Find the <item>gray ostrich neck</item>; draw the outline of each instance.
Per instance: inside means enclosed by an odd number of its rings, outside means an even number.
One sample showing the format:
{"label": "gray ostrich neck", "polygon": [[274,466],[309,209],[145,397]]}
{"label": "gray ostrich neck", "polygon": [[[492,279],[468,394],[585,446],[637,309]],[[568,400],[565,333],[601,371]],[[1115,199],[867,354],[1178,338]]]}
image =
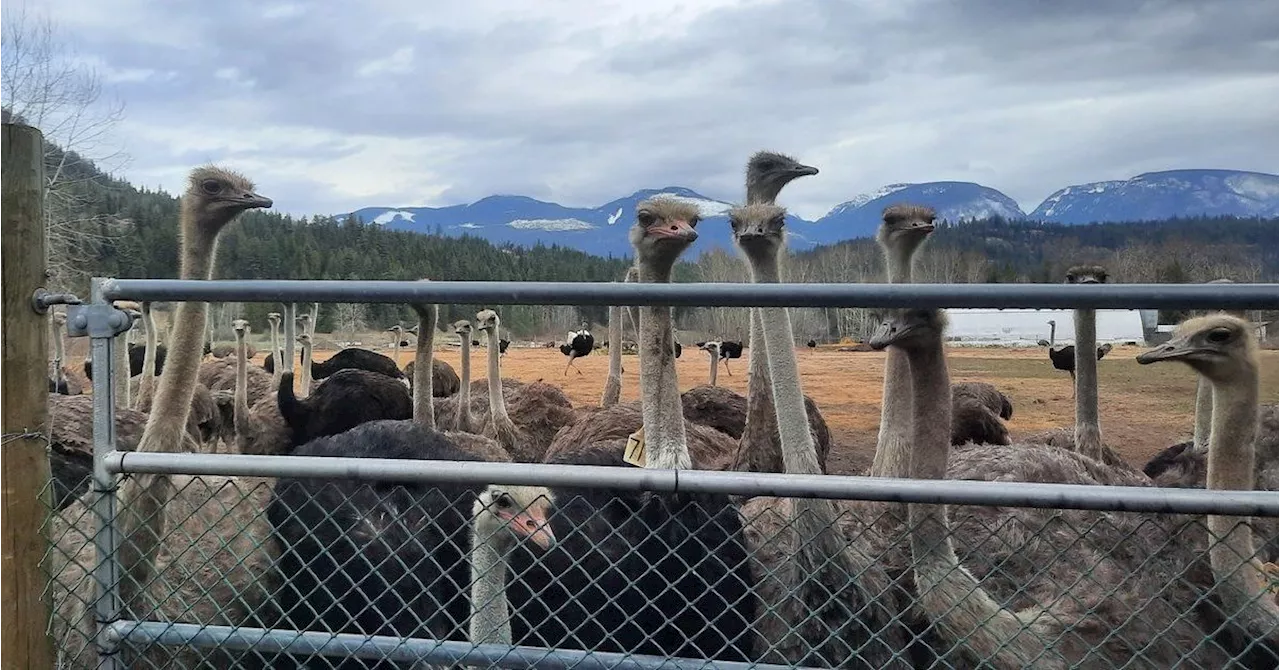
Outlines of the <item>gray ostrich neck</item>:
{"label": "gray ostrich neck", "polygon": [[284,304],[283,308],[284,312],[283,321],[283,346],[284,350],[283,357],[284,372],[293,372],[295,361],[296,326],[295,317],[295,305],[291,304]]}
{"label": "gray ostrich neck", "polygon": [[1195,420],[1193,432],[1193,448],[1200,453],[1206,453],[1209,445],[1209,437],[1213,414],[1213,393],[1211,384],[1202,377],[1197,382],[1195,402]]}
{"label": "gray ostrich neck", "polygon": [[[761,308],[750,308],[749,314],[748,369],[748,394],[745,424],[740,443],[746,451],[748,470],[759,472],[776,472],[781,468],[780,455],[781,445],[774,417],[775,407]],[[756,283],[778,283],[780,273],[776,256],[770,259],[749,260],[751,267],[752,281]]]}
{"label": "gray ostrich neck", "polygon": [[509,606],[505,588],[507,565],[505,551],[498,539],[491,533],[479,538],[479,532],[473,531],[471,557],[470,555],[472,615],[469,626],[469,636],[471,644],[512,644],[512,634],[509,615]]}
{"label": "gray ostrich neck", "polygon": [[[641,388],[643,424],[645,432],[646,467],[661,469],[687,469],[692,466],[688,451],[676,370],[674,362],[674,340],[672,330],[672,312],[669,306],[644,306],[639,309]],[[671,263],[663,263],[656,266],[641,261],[639,265],[639,281],[643,283],[670,283]]]}
{"label": "gray ostrich neck", "polygon": [[1075,312],[1075,363],[1076,403],[1075,444],[1078,452],[1091,457],[1101,459],[1103,455],[1098,410],[1097,346],[1096,341],[1096,311],[1092,309],[1080,309]]}
{"label": "gray ostrich neck", "polygon": [[273,370],[272,374],[273,382],[273,388],[277,388],[279,384],[279,380],[282,374],[285,361],[279,345],[279,324],[275,322],[270,322],[270,332],[271,354],[273,359]]}
{"label": "gray ostrich neck", "polygon": [[62,327],[55,322],[51,320],[50,327],[54,350],[53,359],[53,377],[56,383],[60,384],[64,383],[66,378],[63,363],[65,354],[62,331]]}
{"label": "gray ostrich neck", "polygon": [[718,349],[710,353],[709,384],[714,387],[717,383],[720,355]]}
{"label": "gray ostrich neck", "polygon": [[471,431],[470,412],[471,360],[471,351],[470,332],[460,335],[461,344],[460,349],[460,372],[461,380],[458,397],[458,412],[456,429],[460,431]]}
{"label": "gray ostrich neck", "polygon": [[309,341],[302,344],[302,352],[303,360],[301,368],[301,387],[298,394],[299,397],[306,397],[310,395],[312,376],[313,355],[312,350],[313,344]]}
{"label": "gray ostrich neck", "polygon": [[[882,398],[882,408],[876,449],[869,475],[876,477],[904,478],[909,476],[910,460],[910,442],[912,427],[911,408],[912,386],[910,366],[905,352],[895,346],[886,350]],[[918,246],[899,242],[885,247],[888,280],[890,284],[911,283],[913,268],[912,257]]]}
{"label": "gray ostrich neck", "polygon": [[139,407],[143,398],[153,396],[154,386],[154,371],[157,354],[157,334],[150,303],[143,303],[141,321],[144,334],[144,352],[143,369],[140,379],[138,396],[134,398],[132,405],[135,409]]}
{"label": "gray ostrich neck", "polygon": [[499,422],[506,424],[511,424],[505,404],[500,375],[499,358],[499,336],[497,326],[486,331],[488,344],[487,351],[487,367],[489,387],[489,395],[490,417],[496,428]]}
{"label": "gray ostrich neck", "polygon": [[1051,328],[1050,333],[1050,346],[1051,348],[1055,345],[1056,341],[1056,323],[1050,325]]}
{"label": "gray ostrich neck", "polygon": [[[433,405],[434,338],[438,317],[438,309],[435,304],[415,308],[419,317],[419,328],[415,351],[413,381],[413,418],[420,424],[432,429],[436,427]],[[401,335],[397,334],[397,345]]]}
{"label": "gray ostrich neck", "polygon": [[608,312],[609,323],[608,328],[609,349],[608,374],[601,402],[602,407],[614,406],[619,401],[621,393],[621,369],[622,339],[621,308],[617,306],[610,306]]}
{"label": "gray ostrich neck", "polygon": [[130,330],[115,337],[115,348],[113,377],[115,388],[117,409],[131,407],[130,382],[131,374],[127,335]]}
{"label": "gray ostrich neck", "polygon": [[247,395],[247,379],[248,357],[246,338],[244,332],[238,331],[235,333],[236,345],[236,372],[234,393],[233,422],[237,434],[243,433],[248,429],[249,417],[249,411]]}
{"label": "gray ostrich neck", "polygon": [[[1210,532],[1210,561],[1225,614],[1235,619],[1253,636],[1275,641],[1277,614],[1276,601],[1266,591],[1268,581],[1258,568],[1255,558],[1252,532],[1247,518],[1210,515],[1207,520]],[[1206,487],[1212,490],[1249,490],[1253,489],[1255,457],[1254,441],[1258,411],[1258,370],[1251,364],[1248,371],[1236,380],[1212,382],[1213,406]]]}

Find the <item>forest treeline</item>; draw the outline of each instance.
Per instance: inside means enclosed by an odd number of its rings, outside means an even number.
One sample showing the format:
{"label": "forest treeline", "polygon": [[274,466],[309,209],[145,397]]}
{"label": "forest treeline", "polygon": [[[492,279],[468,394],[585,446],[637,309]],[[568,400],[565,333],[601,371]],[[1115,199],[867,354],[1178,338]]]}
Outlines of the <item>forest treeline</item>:
{"label": "forest treeline", "polygon": [[[1058,282],[1068,266],[1084,262],[1105,264],[1116,282],[1201,282],[1224,276],[1238,281],[1276,281],[1279,219],[1188,218],[1154,222],[1067,226],[995,219],[941,225],[918,258],[919,282]],[[475,236],[454,237],[387,230],[376,225],[321,216],[296,218],[278,213],[255,211],[244,215],[223,234],[214,278],[259,279],[333,279],[559,281],[617,281],[630,259],[597,257],[554,244],[531,247],[496,246]],[[164,278],[177,276],[177,198],[169,193],[141,188],[97,172],[91,163],[62,160],[80,172],[72,183],[74,212],[75,263],[53,263],[64,270],[54,276],[59,286],[87,296],[89,276]],[[786,280],[805,282],[883,282],[883,264],[874,240],[858,239],[792,254],[785,265]],[[505,325],[519,338],[557,338],[583,319],[602,328],[607,318],[605,307],[509,306],[501,308]],[[406,306],[374,304],[322,308],[318,328],[319,332],[353,332],[415,321]],[[867,328],[862,310],[806,309],[793,316],[798,338],[860,337]],[[676,267],[676,281],[747,281],[746,264],[734,253],[713,249]],[[743,309],[691,308],[678,311],[679,327],[707,335],[738,339],[746,338],[746,318]],[[218,335],[228,338],[231,318],[248,318],[258,334],[264,331],[267,311],[279,311],[279,304],[219,305],[213,312]],[[473,317],[480,305],[442,305],[441,322]]]}

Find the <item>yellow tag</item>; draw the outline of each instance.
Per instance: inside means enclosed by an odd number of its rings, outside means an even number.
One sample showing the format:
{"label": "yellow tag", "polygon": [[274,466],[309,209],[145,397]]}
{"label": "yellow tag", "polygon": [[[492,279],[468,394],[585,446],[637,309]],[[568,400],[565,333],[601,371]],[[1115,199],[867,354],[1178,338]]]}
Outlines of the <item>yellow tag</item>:
{"label": "yellow tag", "polygon": [[646,457],[644,437],[644,430],[642,426],[640,429],[628,436],[626,446],[624,450],[624,461],[634,466],[641,467],[645,467],[647,462]]}

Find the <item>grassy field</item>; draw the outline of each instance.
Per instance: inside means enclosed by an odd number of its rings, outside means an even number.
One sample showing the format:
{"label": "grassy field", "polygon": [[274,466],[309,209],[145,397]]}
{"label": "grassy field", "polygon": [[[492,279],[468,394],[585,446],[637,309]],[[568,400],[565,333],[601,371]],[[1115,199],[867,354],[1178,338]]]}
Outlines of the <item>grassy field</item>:
{"label": "grassy field", "polygon": [[[1139,468],[1156,452],[1190,436],[1196,376],[1187,366],[1178,364],[1138,365],[1134,358],[1143,348],[1120,346],[1099,363],[1101,425],[1105,442]],[[883,353],[843,353],[832,349],[801,349],[798,353],[803,388],[820,407],[832,431],[835,445],[828,464],[832,473],[857,474],[869,465],[874,448],[883,378]],[[1009,425],[1014,438],[1048,428],[1071,425],[1074,413],[1070,375],[1053,369],[1043,348],[1015,349],[954,347],[948,350],[952,381],[988,381],[1010,396],[1015,411]],[[574,364],[583,373],[563,376],[566,359],[557,349],[525,349],[512,346],[503,360],[503,375],[526,381],[540,380],[561,386],[576,406],[598,404],[607,371],[607,352],[598,351]],[[682,390],[707,382],[708,360],[704,353],[687,346],[677,365]],[[1263,351],[1261,401],[1275,402],[1278,394],[1277,351]],[[717,383],[740,393],[746,393],[747,357],[732,362],[732,377],[721,368]],[[638,398],[638,358],[624,355],[624,400]],[[484,376],[484,348],[473,352],[473,379]],[[456,348],[436,352],[457,369],[459,361]],[[412,351],[400,351],[401,366],[411,360]],[[317,351],[316,359],[324,359],[333,352]]]}

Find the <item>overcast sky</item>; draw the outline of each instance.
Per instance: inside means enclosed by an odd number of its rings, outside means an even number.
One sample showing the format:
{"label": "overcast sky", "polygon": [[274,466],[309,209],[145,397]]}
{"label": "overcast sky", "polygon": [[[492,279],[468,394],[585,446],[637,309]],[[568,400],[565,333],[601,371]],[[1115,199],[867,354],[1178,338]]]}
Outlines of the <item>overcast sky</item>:
{"label": "overcast sky", "polygon": [[190,166],[212,160],[247,172],[283,211],[297,214],[347,212],[360,206],[457,205],[494,193],[515,193],[577,206],[594,206],[643,188],[682,185],[723,201],[741,198],[743,161],[756,148],[779,149],[821,169],[822,175],[797,182],[782,198],[797,214],[812,219],[857,194],[899,181],[965,180],[999,188],[1029,210],[1058,187],[1167,169],[1212,167],[1277,172],[1280,121],[1276,2],[1253,0],[1128,1],[1104,0],[784,0],[516,0],[323,2],[120,0],[27,0],[30,9],[49,13],[83,58],[97,65],[110,91],[128,105],[115,137],[131,158],[123,174],[135,183],[178,191]]}

